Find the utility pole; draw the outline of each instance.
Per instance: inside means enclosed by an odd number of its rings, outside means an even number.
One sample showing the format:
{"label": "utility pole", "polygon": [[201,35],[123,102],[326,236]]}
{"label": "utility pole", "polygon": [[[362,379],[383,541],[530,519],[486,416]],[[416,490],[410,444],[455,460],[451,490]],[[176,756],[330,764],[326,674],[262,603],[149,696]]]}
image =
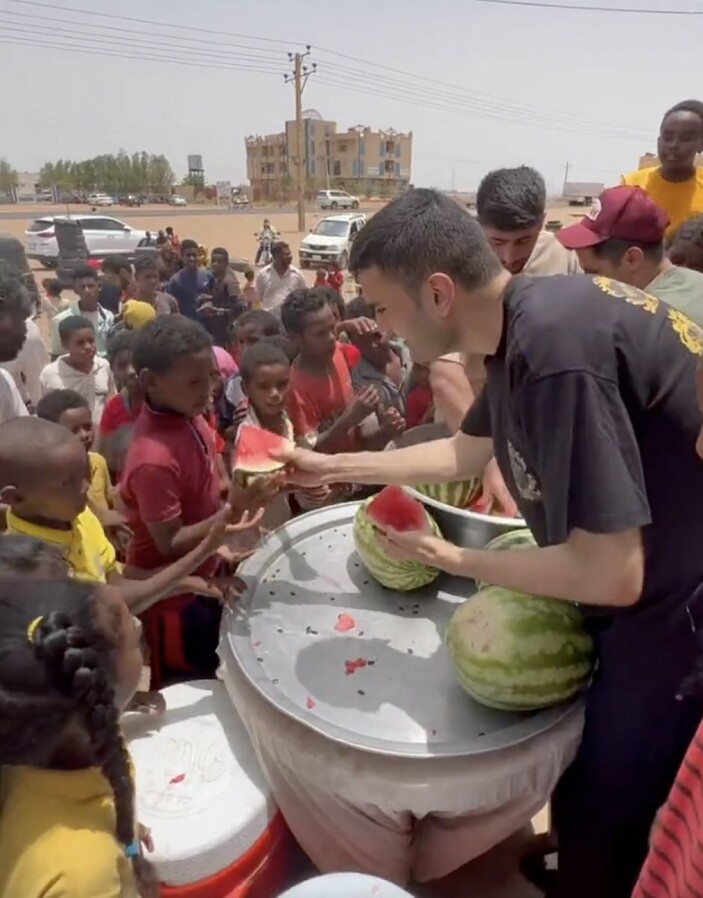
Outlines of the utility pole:
{"label": "utility pole", "polygon": [[309,68],[303,61],[310,56],[311,47],[307,45],[304,53],[288,54],[293,67],[292,72],[284,77],[284,82],[294,84],[295,108],[295,159],[298,226],[299,232],[304,232],[306,228],[305,219],[305,163],[304,136],[304,122],[302,114],[302,98],[304,89],[310,75],[316,71],[317,64],[313,63]]}
{"label": "utility pole", "polygon": [[563,194],[565,197],[569,177],[570,163],[567,161],[565,164],[564,173],[564,177]]}

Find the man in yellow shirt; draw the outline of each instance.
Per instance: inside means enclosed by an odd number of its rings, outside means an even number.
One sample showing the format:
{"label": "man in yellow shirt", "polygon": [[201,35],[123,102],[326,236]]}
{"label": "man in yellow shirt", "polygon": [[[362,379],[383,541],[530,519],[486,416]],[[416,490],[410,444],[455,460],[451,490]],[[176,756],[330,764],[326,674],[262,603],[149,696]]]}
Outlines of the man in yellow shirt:
{"label": "man in yellow shirt", "polygon": [[676,105],[665,114],[660,127],[657,149],[660,164],[655,167],[637,170],[623,176],[620,182],[624,185],[641,187],[661,209],[665,211],[669,218],[667,234],[671,233],[684,221],[692,215],[703,212],[703,167],[696,165],[697,154],[703,149],[703,102],[688,99]]}

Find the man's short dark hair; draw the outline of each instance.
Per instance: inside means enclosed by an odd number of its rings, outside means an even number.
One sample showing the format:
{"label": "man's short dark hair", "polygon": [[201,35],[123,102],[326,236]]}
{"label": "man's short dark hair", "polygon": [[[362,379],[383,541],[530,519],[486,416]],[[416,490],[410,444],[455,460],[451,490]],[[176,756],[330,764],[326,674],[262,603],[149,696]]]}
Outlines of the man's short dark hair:
{"label": "man's short dark hair", "polygon": [[226,263],[229,263],[229,254],[227,249],[221,247],[217,247],[211,250],[211,258],[218,257],[222,257]]}
{"label": "man's short dark hair", "polygon": [[97,282],[98,278],[98,275],[95,269],[88,265],[78,265],[72,272],[72,279],[74,283],[78,280],[87,278],[91,278]]}
{"label": "man's short dark hair", "polygon": [[242,356],[240,364],[240,375],[244,383],[249,382],[260,366],[280,364],[289,367],[290,361],[281,346],[271,342],[272,337],[262,341],[246,349]]}
{"label": "man's short dark hair", "polygon": [[367,318],[375,320],[376,314],[375,307],[368,303],[363,296],[357,296],[345,305],[345,309],[344,320],[352,320],[358,318]]}
{"label": "man's short dark hair", "polygon": [[184,255],[186,251],[190,251],[194,250],[197,252],[199,248],[197,242],[191,239],[184,239],[181,243],[181,255]]}
{"label": "man's short dark hair", "polygon": [[476,207],[478,220],[481,225],[507,232],[512,232],[527,229],[542,224],[546,210],[546,184],[540,173],[528,166],[499,169],[491,172],[484,177],[479,186],[476,197]]}
{"label": "man's short dark hair", "polygon": [[94,333],[95,331],[93,324],[88,318],[78,315],[70,315],[58,321],[58,333],[62,343],[67,342],[71,334],[81,330],[88,329]]}
{"label": "man's short dark hair", "polygon": [[14,268],[4,261],[0,261],[0,313],[26,318],[31,314],[34,305],[29,292],[23,284],[21,274]]}
{"label": "man's short dark hair", "polygon": [[106,354],[108,362],[112,366],[118,354],[124,351],[132,351],[135,337],[137,332],[126,328],[122,328],[109,335],[106,348]]}
{"label": "man's short dark hair", "polygon": [[281,307],[281,321],[285,330],[292,335],[299,335],[304,332],[306,319],[309,315],[319,312],[327,306],[327,298],[324,292],[313,288],[301,288],[290,293],[285,299]]}
{"label": "man's short dark hair", "polygon": [[680,102],[671,107],[664,115],[662,119],[662,126],[670,115],[680,112],[692,113],[698,116],[701,121],[702,129],[703,127],[703,102],[695,99],[689,99]]}
{"label": "man's short dark hair", "polygon": [[690,217],[683,221],[670,236],[667,241],[667,248],[669,249],[679,242],[687,242],[699,247],[703,247],[703,214],[698,214]]}
{"label": "man's short dark hair", "polygon": [[616,238],[611,238],[591,248],[595,257],[606,260],[614,264],[618,264],[629,249],[638,248],[648,260],[654,263],[662,262],[664,254],[664,247],[663,242],[655,243],[647,243],[639,241],[627,240]]}
{"label": "man's short dark hair", "polygon": [[156,317],[143,328],[135,333],[133,345],[133,364],[137,373],[146,368],[158,374],[165,374],[180,357],[199,352],[212,347],[211,337],[200,324],[180,315],[162,315]]}
{"label": "man's short dark hair", "polygon": [[273,243],[271,247],[271,252],[272,256],[276,256],[287,250],[291,250],[289,244],[285,241],[280,241],[280,240]]}
{"label": "man's short dark hair", "polygon": [[148,256],[141,256],[135,260],[135,275],[139,275],[147,271],[158,271],[158,266],[155,257],[150,255]]}
{"label": "man's short dark hair", "polygon": [[108,256],[102,261],[101,270],[104,273],[109,273],[119,275],[124,271],[129,271],[131,274],[132,268],[131,263],[127,257],[120,255],[113,256]]}
{"label": "man's short dark hair", "polygon": [[260,329],[263,336],[272,336],[280,334],[281,330],[281,321],[272,313],[263,309],[252,309],[242,314],[233,324],[233,331],[245,327],[252,327]]}
{"label": "man's short dark hair", "polygon": [[56,298],[60,298],[64,285],[58,278],[47,278],[41,283],[48,295]]}
{"label": "man's short dark hair", "polygon": [[501,264],[489,245],[481,227],[454,200],[435,190],[417,188],[396,199],[371,218],[353,242],[349,268],[355,273],[375,266],[388,276],[402,283],[411,295],[416,296],[423,281],[434,272],[444,272],[466,290],[473,290],[483,286],[502,271]]}
{"label": "man's short dark hair", "polygon": [[91,409],[86,397],[71,389],[59,389],[51,392],[42,397],[38,402],[36,408],[37,417],[41,419],[59,423],[61,417],[65,412],[81,408]]}

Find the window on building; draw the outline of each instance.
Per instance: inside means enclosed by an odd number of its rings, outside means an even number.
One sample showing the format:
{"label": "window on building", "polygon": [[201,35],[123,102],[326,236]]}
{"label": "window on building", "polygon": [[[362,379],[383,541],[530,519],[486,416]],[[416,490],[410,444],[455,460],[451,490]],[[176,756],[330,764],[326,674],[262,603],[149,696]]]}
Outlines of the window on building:
{"label": "window on building", "polygon": [[387,154],[393,155],[395,151],[395,146],[393,141],[387,141],[385,147],[386,151],[386,155]]}
{"label": "window on building", "polygon": [[348,152],[347,151],[347,144],[342,142],[339,146],[339,152],[344,153]]}
{"label": "window on building", "polygon": [[337,177],[341,177],[341,163],[338,159],[333,162],[333,176]]}
{"label": "window on building", "polygon": [[398,160],[401,156],[401,147],[399,143],[395,143],[395,155]]}

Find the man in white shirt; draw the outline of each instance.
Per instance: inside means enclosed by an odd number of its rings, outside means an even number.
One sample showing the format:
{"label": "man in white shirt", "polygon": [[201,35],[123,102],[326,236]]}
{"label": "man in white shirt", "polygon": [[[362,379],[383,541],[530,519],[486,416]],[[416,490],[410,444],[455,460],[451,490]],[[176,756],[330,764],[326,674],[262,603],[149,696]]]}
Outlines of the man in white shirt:
{"label": "man in white shirt", "polygon": [[307,286],[303,276],[299,269],[292,265],[292,253],[288,244],[284,242],[276,242],[272,248],[273,262],[261,270],[257,276],[255,283],[256,294],[266,310],[278,312],[285,298],[296,289],[302,289]]}
{"label": "man in white shirt", "polygon": [[94,426],[98,426],[107,400],[116,394],[116,387],[109,363],[96,355],[95,335],[91,321],[81,316],[70,316],[59,323],[59,333],[64,354],[44,368],[40,376],[41,396],[60,389],[72,389],[85,398],[92,412]]}
{"label": "man in white shirt", "polygon": [[114,323],[114,317],[113,313],[99,304],[100,285],[97,273],[88,266],[84,266],[74,271],[73,289],[78,298],[77,303],[64,311],[57,314],[51,322],[51,342],[50,350],[53,358],[57,357],[63,352],[59,332],[59,326],[62,321],[71,316],[79,315],[89,320],[94,329],[95,335],[97,354],[102,357],[106,356],[107,344],[107,335]]}
{"label": "man in white shirt", "polygon": [[[21,281],[19,275],[4,262],[0,262],[0,363],[11,362],[16,358],[25,341],[27,333],[27,321],[33,310],[32,299]],[[0,424],[15,417],[28,414],[26,406],[21,397],[13,378],[5,371],[0,368]]]}
{"label": "man in white shirt", "polygon": [[14,360],[2,363],[2,367],[11,375],[22,399],[31,408],[35,408],[41,395],[40,382],[40,374],[49,361],[49,356],[45,343],[37,326],[32,318],[28,318],[26,323],[27,327],[27,334],[25,342]]}

